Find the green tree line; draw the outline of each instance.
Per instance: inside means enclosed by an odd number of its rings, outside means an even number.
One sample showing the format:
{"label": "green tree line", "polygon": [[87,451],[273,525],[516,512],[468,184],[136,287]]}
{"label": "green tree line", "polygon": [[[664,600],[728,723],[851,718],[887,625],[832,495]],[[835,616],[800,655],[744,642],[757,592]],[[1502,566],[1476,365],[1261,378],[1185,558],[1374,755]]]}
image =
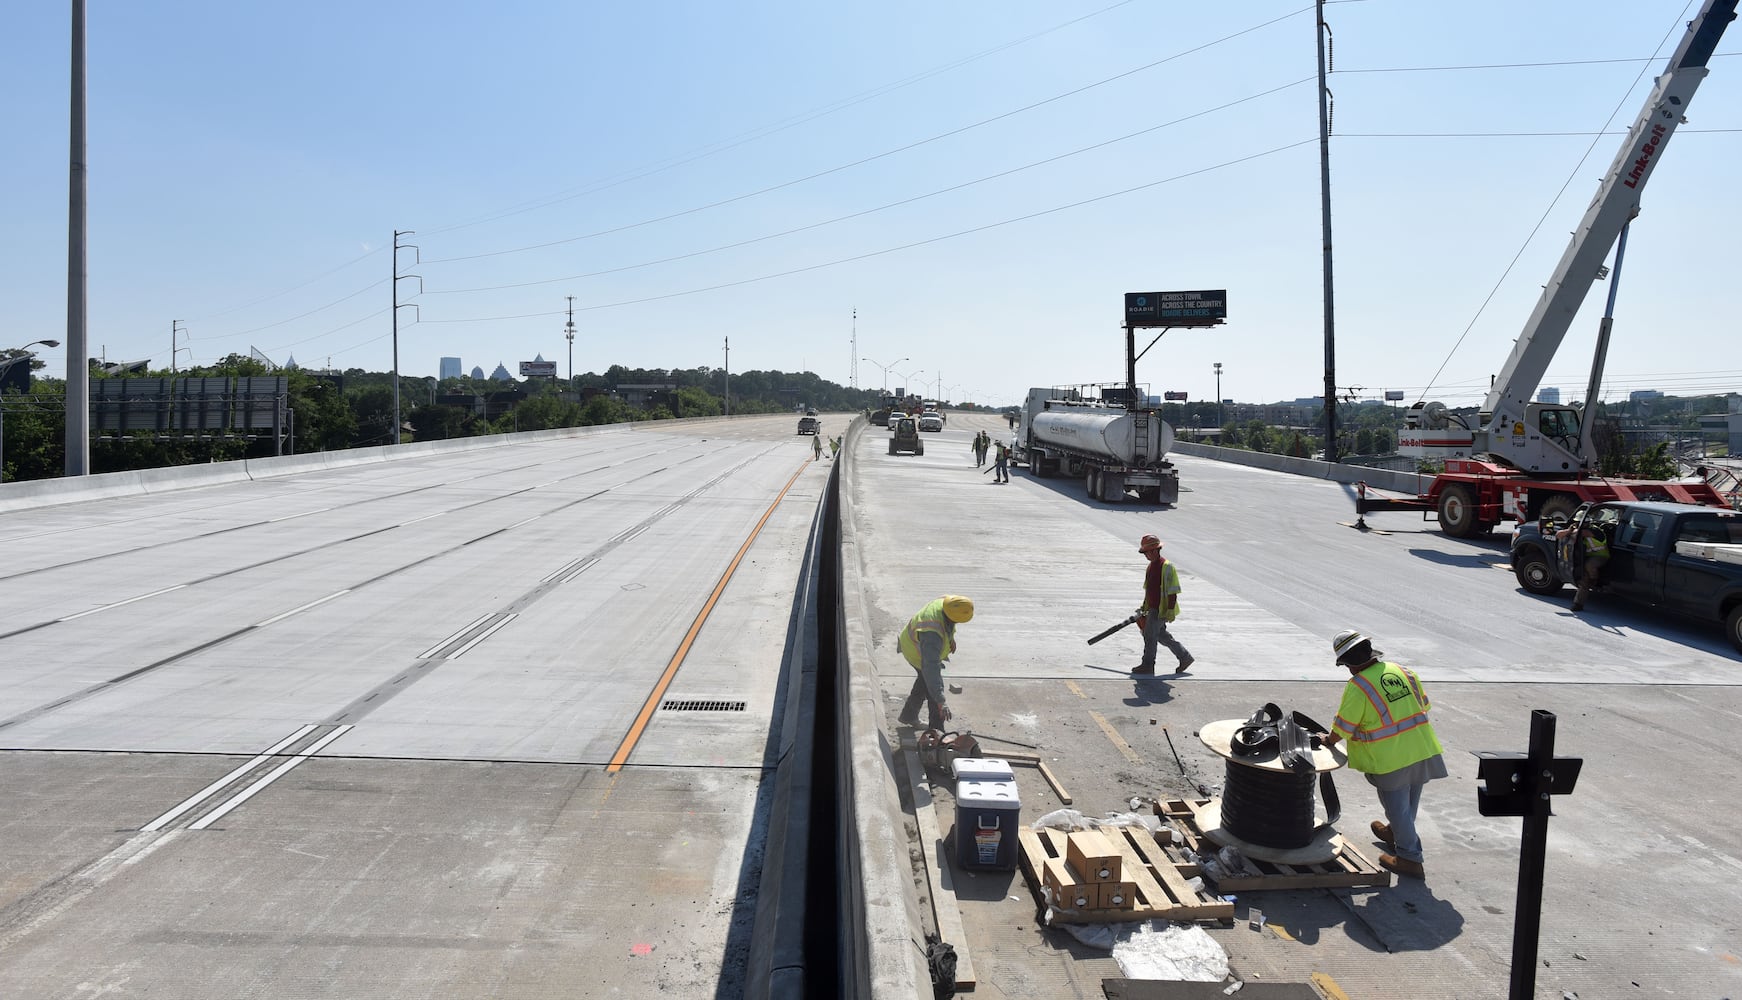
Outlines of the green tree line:
{"label": "green tree line", "polygon": [[[284,452],[304,453],[535,430],[726,414],[727,373],[720,369],[632,369],[619,366],[574,376],[573,386],[561,379],[530,379],[506,382],[470,378],[400,377],[401,430],[393,433],[393,373],[349,369],[337,376],[300,369],[271,370],[251,357],[234,354],[210,366],[144,372],[145,377],[285,377],[294,433]],[[0,470],[5,481],[59,477],[65,467],[65,379],[32,378],[27,392],[0,396]],[[159,439],[155,432],[141,431],[92,440],[89,468],[96,473],[266,457],[278,453],[272,438],[199,440],[179,437]],[[857,411],[877,406],[881,390],[846,388],[809,372],[751,371],[729,374],[731,414],[792,412],[806,406],[825,411]],[[631,404],[618,386],[672,386],[645,394],[645,403]]]}

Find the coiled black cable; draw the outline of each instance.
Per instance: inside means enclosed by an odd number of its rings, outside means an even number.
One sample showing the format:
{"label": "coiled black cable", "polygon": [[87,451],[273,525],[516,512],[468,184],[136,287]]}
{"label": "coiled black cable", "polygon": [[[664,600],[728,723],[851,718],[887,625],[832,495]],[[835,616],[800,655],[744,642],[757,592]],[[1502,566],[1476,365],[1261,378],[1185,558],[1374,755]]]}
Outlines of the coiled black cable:
{"label": "coiled black cable", "polygon": [[1250,766],[1231,759],[1226,762],[1226,773],[1221,805],[1221,825],[1232,836],[1249,843],[1278,848],[1306,847],[1314,838],[1314,772],[1295,773]]}

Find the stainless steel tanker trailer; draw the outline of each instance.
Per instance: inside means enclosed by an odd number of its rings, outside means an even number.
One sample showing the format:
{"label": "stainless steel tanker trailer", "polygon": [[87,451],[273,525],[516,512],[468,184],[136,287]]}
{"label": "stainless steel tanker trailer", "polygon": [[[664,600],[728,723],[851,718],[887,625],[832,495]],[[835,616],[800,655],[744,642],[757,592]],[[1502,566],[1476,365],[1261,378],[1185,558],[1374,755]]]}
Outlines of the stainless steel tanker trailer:
{"label": "stainless steel tanker trailer", "polygon": [[1174,430],[1153,410],[1127,408],[1075,397],[1074,393],[1034,387],[1029,390],[1015,434],[1014,460],[1038,478],[1060,476],[1081,477],[1091,498],[1108,502],[1134,501],[1163,505],[1177,504],[1179,494],[1178,470],[1165,458],[1174,443]]}

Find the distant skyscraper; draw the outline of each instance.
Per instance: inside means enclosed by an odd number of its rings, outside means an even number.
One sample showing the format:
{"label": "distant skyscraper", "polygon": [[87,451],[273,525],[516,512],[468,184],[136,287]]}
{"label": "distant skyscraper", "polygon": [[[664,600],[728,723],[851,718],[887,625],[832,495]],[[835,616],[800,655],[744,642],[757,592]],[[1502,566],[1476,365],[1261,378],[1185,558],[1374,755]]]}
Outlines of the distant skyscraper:
{"label": "distant skyscraper", "polygon": [[491,374],[490,379],[493,381],[501,381],[508,382],[514,379],[503,363],[499,362],[498,366]]}
{"label": "distant skyscraper", "polygon": [[474,366],[470,374],[470,378],[481,381],[485,379],[485,374],[481,366]]}
{"label": "distant skyscraper", "polygon": [[460,377],[462,372],[461,359],[454,357],[441,357],[439,371],[439,379],[444,380]]}
{"label": "distant skyscraper", "polygon": [[1562,401],[1559,387],[1543,387],[1539,390],[1538,401],[1545,404],[1558,405]]}

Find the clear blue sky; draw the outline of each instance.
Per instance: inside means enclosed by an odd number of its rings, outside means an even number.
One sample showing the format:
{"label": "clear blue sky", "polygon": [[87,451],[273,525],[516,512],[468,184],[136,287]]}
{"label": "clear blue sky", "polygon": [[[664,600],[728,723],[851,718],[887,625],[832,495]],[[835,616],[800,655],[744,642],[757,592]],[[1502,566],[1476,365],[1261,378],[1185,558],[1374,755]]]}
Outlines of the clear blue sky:
{"label": "clear blue sky", "polygon": [[[575,296],[575,369],[722,366],[729,336],[731,369],[809,370],[834,381],[872,386],[904,380],[955,399],[1013,403],[1027,386],[1122,379],[1124,292],[1226,287],[1230,320],[1215,331],[1171,331],[1139,364],[1139,381],[1212,399],[1219,360],[1225,397],[1261,402],[1319,394],[1324,370],[1314,29],[1311,4],[1126,2],[756,2],[253,3],[89,0],[90,345],[111,360],[169,361],[172,320],[185,321],[183,364],[254,349],[310,367],[390,369],[389,250],[393,229],[414,230],[401,284],[400,370],[429,376],[445,354],[488,370],[541,355],[567,373],[564,307]],[[1499,368],[1633,116],[1698,3],[1355,0],[1326,7],[1334,38],[1332,177],[1338,385],[1470,404]],[[1733,270],[1742,120],[1742,28],[1734,26],[1651,184],[1630,238],[1606,393],[1727,391],[1742,387]],[[13,4],[0,37],[4,211],[0,291],[10,320],[0,346],[64,334],[68,5]],[[1606,284],[1587,303],[1545,381],[1580,398]],[[65,372],[65,348],[41,352],[55,375]]]}

